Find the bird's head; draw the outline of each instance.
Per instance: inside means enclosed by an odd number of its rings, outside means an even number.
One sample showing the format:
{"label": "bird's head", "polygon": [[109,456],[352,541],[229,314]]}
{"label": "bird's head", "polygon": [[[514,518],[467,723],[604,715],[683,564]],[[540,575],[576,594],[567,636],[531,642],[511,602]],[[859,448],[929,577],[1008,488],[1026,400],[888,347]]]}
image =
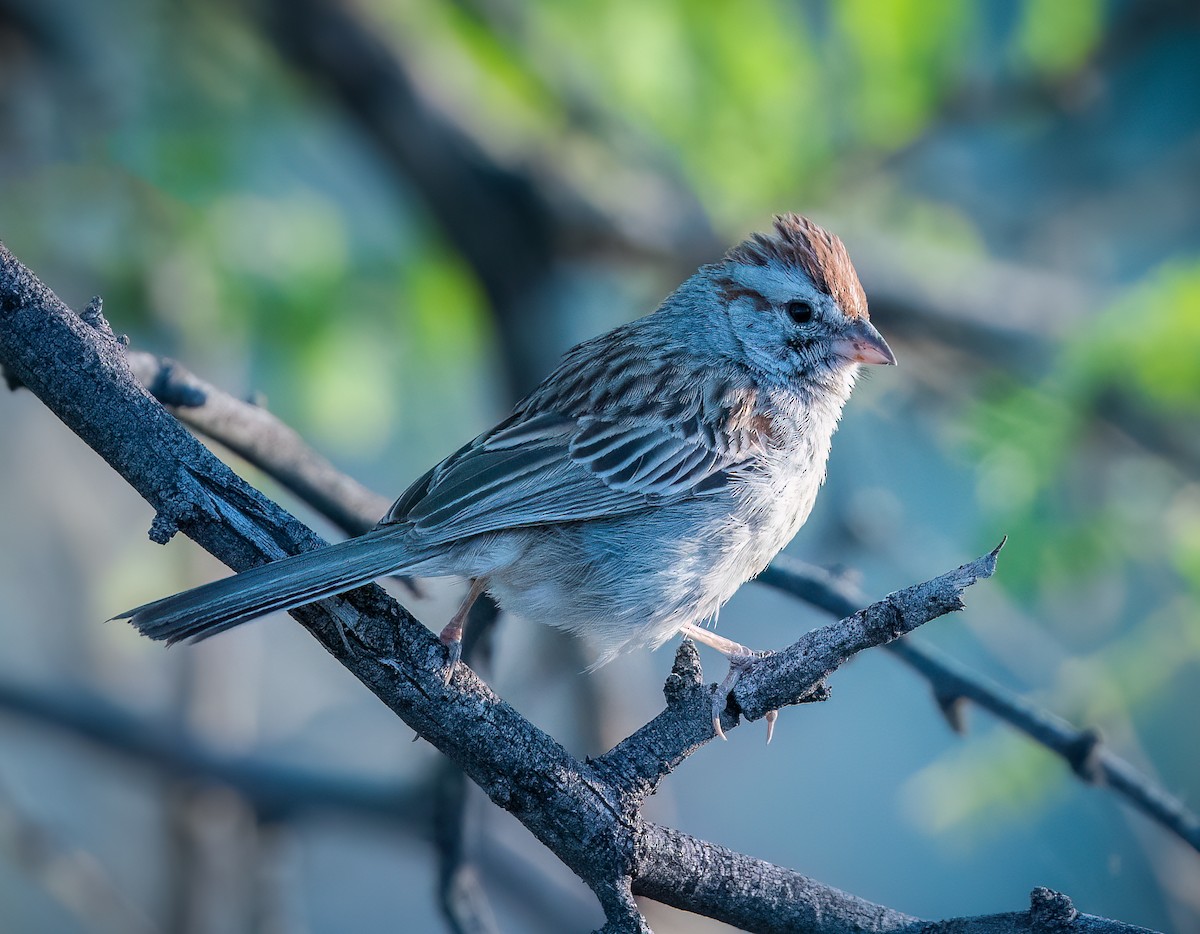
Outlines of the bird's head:
{"label": "bird's head", "polygon": [[802,380],[823,384],[834,382],[851,384],[859,364],[896,364],[895,356],[868,318],[866,297],[842,240],[806,218],[791,212],[775,217],[773,234],[756,234],[730,250],[722,263],[708,268],[731,325],[730,332],[752,367],[770,378],[786,381]]}

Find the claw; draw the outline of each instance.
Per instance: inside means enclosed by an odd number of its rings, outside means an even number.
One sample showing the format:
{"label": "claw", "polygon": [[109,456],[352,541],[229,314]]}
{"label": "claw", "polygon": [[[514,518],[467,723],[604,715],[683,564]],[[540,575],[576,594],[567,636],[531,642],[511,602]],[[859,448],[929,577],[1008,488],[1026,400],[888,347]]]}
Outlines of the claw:
{"label": "claw", "polygon": [[723,740],[727,738],[720,724],[720,717],[728,702],[729,697],[741,675],[742,671],[752,663],[755,656],[749,653],[729,656],[730,666],[725,677],[715,690],[713,697],[713,722],[715,735]]}
{"label": "claw", "polygon": [[721,713],[725,704],[726,694],[722,694],[719,689],[714,694],[712,723],[715,736],[726,742],[727,737],[721,725],[720,720]]}
{"label": "claw", "polygon": [[[720,724],[720,715],[743,672],[751,667],[760,659],[770,654],[769,652],[748,652],[729,656],[730,666],[729,671],[714,693],[713,706],[713,722],[715,735],[723,739],[727,738]],[[765,717],[767,728],[766,743],[770,743],[773,737],[775,725],[778,718],[778,710],[767,711]]]}
{"label": "claw", "polygon": [[464,628],[472,606],[486,588],[485,578],[476,578],[471,581],[469,590],[458,610],[439,634],[439,639],[447,649],[447,660],[443,683],[448,686],[460,661],[462,653],[462,641]]}
{"label": "claw", "polygon": [[[717,649],[729,659],[730,667],[724,679],[717,687],[713,697],[713,734],[723,740],[727,738],[720,724],[720,716],[727,705],[728,699],[743,671],[751,667],[759,660],[773,654],[768,651],[755,651],[704,628],[689,623],[680,629],[682,634]],[[767,744],[771,742],[779,711],[768,711],[765,716],[767,723]]]}
{"label": "claw", "polygon": [[455,672],[461,658],[462,652],[462,643],[460,639],[452,641],[444,642],[447,652],[447,657],[445,671],[443,679],[444,685],[448,686]]}

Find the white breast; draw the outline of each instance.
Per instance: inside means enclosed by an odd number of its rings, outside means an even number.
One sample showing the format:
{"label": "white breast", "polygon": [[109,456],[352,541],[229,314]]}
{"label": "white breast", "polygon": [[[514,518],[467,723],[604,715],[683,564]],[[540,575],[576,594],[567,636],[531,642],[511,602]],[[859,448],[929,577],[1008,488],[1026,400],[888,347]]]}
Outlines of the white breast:
{"label": "white breast", "polygon": [[755,470],[747,474],[739,491],[739,518],[746,523],[749,535],[738,563],[745,569],[745,579],[757,575],[794,536],[808,518],[826,474],[827,461],[842,406],[840,399],[831,398],[821,403],[806,404],[790,395],[773,401],[776,410],[774,442]]}

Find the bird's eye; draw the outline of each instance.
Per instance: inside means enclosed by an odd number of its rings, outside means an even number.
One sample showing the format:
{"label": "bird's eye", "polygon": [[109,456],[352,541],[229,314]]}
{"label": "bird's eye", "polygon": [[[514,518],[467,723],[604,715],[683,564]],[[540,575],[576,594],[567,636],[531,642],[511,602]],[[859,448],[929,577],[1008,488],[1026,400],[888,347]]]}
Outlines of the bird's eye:
{"label": "bird's eye", "polygon": [[795,300],[787,303],[784,310],[794,324],[802,325],[810,323],[814,316],[814,311],[813,307],[809,302],[801,300]]}

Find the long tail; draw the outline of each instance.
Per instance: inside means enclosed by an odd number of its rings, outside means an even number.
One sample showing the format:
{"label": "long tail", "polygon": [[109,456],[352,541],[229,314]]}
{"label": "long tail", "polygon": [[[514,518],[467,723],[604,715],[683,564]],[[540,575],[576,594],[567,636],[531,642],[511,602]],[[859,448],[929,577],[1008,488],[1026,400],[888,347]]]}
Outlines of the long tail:
{"label": "long tail", "polygon": [[407,568],[414,562],[398,529],[380,529],[349,540],[295,556],[291,556],[125,611],[112,619],[128,619],[143,635],[172,644],[184,640],[195,642],[277,610],[288,610],[354,589],[384,575]]}

